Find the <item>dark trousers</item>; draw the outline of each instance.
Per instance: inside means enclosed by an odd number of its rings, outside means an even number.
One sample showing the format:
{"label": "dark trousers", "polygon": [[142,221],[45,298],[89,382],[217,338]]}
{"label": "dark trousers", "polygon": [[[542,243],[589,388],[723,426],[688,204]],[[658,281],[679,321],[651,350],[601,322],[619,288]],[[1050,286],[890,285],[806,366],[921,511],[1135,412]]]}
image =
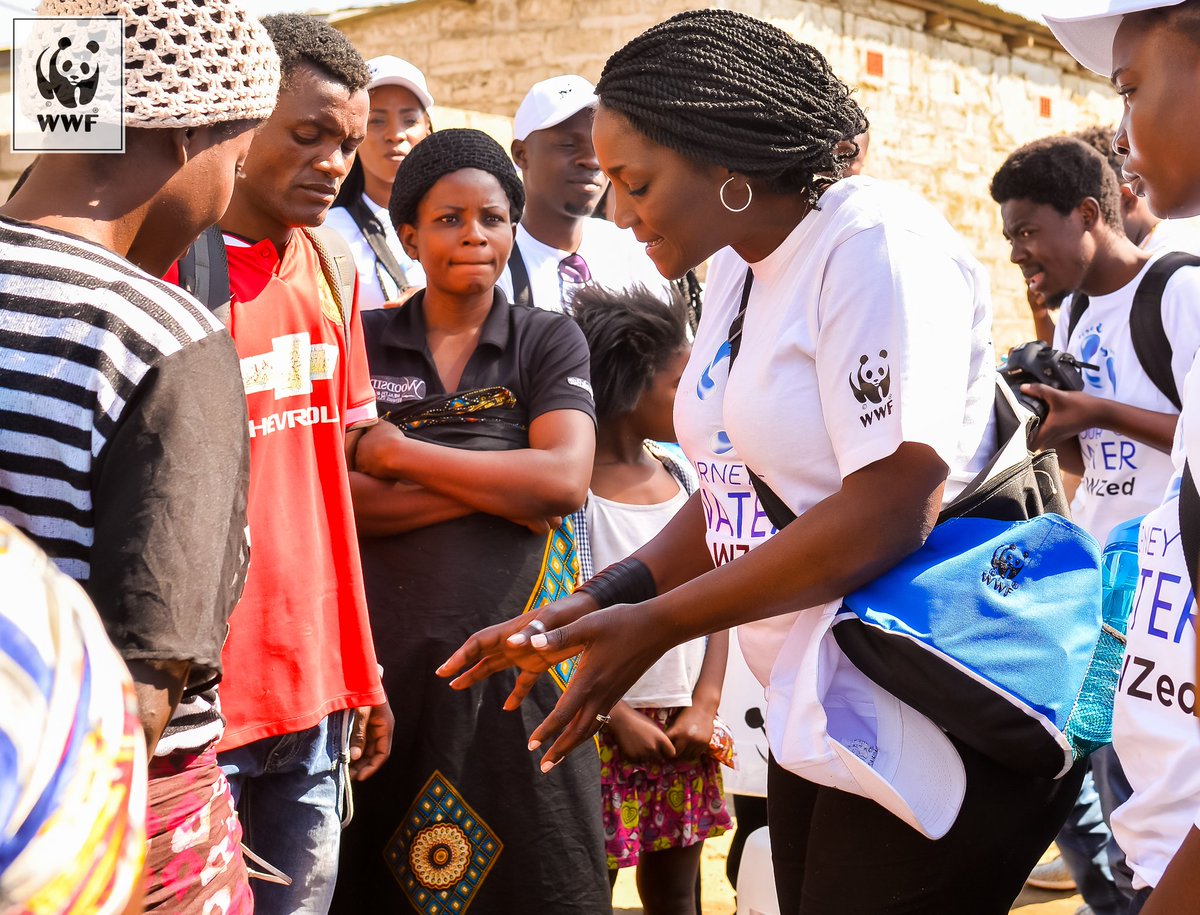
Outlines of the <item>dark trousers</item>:
{"label": "dark trousers", "polygon": [[785,770],[771,759],[768,774],[768,810],[775,878],[781,915],[1006,915],[1030,871],[1058,831],[1077,796],[1086,765],[1081,762],[1060,780],[1030,777],[1003,767],[955,740],[967,774],[967,790],[959,816],[948,834],[938,841],[929,840],[871,800],[809,782]]}
{"label": "dark trousers", "polygon": [[1138,915],[1151,896],[1152,888],[1142,888],[1144,889],[1134,891],[1127,915]]}

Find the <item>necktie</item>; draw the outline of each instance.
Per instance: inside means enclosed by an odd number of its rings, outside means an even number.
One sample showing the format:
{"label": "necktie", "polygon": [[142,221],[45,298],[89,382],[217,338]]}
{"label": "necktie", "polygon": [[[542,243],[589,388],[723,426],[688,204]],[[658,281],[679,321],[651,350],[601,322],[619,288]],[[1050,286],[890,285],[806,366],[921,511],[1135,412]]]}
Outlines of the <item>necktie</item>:
{"label": "necktie", "polygon": [[567,256],[559,262],[558,271],[560,282],[560,299],[564,312],[568,314],[572,312],[571,303],[576,287],[586,284],[591,280],[591,274],[587,264],[583,257],[575,253]]}

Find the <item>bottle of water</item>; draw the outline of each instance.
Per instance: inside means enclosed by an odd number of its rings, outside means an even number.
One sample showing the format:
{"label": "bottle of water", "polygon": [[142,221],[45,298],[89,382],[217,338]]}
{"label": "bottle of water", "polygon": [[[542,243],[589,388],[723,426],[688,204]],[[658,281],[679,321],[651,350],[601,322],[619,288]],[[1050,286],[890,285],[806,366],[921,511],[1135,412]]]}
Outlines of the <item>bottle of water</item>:
{"label": "bottle of water", "polygon": [[1102,554],[1102,613],[1104,626],[1099,634],[1084,684],[1064,731],[1075,752],[1077,759],[1112,741],[1112,712],[1116,689],[1125,650],[1125,634],[1138,583],[1138,541],[1141,517],[1119,524],[1110,534]]}
{"label": "bottle of water", "polygon": [[1102,554],[1102,612],[1103,622],[1121,634],[1125,633],[1137,588],[1139,577],[1139,570],[1137,557],[1139,532],[1142,518],[1138,517],[1116,526],[1109,535]]}

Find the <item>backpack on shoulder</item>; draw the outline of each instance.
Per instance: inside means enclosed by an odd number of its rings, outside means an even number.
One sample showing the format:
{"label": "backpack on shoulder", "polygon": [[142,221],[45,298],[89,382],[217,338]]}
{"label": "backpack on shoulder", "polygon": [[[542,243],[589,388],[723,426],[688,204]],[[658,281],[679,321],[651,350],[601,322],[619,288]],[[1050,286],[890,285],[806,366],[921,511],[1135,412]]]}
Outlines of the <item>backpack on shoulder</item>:
{"label": "backpack on shoulder", "polygon": [[[224,324],[228,326],[231,294],[228,259],[224,239],[219,226],[214,225],[203,232],[178,262],[179,285],[194,296]],[[357,270],[350,247],[336,231],[322,226],[302,229],[314,245],[323,272],[332,292],[344,326],[348,332],[354,299]]]}
{"label": "backpack on shoulder", "polygon": [[[1135,293],[1130,315],[1130,333],[1135,353],[1144,372],[1176,408],[1182,411],[1182,400],[1171,367],[1173,350],[1162,320],[1162,298],[1167,282],[1179,268],[1200,266],[1200,258],[1181,252],[1171,252],[1164,255],[1150,267]],[[1184,470],[1179,499],[1181,542],[1193,590],[1197,590],[1200,574],[1200,493],[1194,480],[1189,461]],[[1068,339],[1076,328],[1088,304],[1087,296],[1080,296],[1073,306],[1068,325]]]}

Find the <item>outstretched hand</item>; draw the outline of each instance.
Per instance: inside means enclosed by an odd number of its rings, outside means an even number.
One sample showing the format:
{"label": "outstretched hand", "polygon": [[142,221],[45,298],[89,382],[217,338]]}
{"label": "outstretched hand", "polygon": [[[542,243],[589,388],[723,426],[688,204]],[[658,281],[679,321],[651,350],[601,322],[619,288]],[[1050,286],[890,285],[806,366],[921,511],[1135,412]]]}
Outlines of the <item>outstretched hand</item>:
{"label": "outstretched hand", "polygon": [[609,713],[634,684],[671,644],[663,638],[664,627],[656,626],[643,605],[617,605],[590,613],[574,622],[530,637],[531,648],[551,656],[570,657],[582,651],[567,688],[550,714],[532,733],[529,748],[533,750],[558,735],[540,762],[542,771],[547,773],[572,750],[595,735]]}
{"label": "outstretched hand", "polygon": [[569,623],[596,609],[596,602],[584,592],[577,592],[558,601],[475,633],[435,672],[442,678],[454,677],[449,686],[459,690],[467,689],[498,671],[515,667],[520,671],[514,688],[504,704],[505,710],[515,710],[531,690],[540,676],[552,666],[576,655],[582,646],[567,646],[550,650],[535,646],[531,641],[533,637]]}

